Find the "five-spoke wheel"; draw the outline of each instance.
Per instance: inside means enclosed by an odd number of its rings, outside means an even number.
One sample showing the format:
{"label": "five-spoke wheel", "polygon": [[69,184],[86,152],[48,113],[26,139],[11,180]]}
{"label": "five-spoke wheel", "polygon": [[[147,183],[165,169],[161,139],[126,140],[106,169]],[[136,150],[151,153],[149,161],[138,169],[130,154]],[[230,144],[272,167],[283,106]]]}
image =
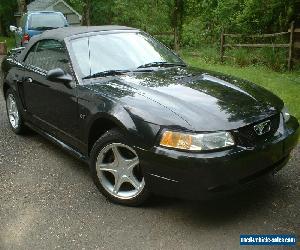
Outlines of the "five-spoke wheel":
{"label": "five-spoke wheel", "polygon": [[112,130],[105,133],[95,144],[91,152],[91,161],[90,165],[92,174],[94,178],[95,183],[99,189],[106,197],[115,202],[128,205],[138,205],[145,201],[149,195],[138,156],[135,150],[130,145],[126,137],[118,130]]}
{"label": "five-spoke wheel", "polygon": [[97,174],[101,183],[108,193],[121,199],[128,199],[136,196],[142,191],[145,184],[144,179],[139,168],[139,160],[137,155],[134,150],[130,147],[121,143],[111,143],[101,150],[98,157],[96,165]]}
{"label": "five-spoke wheel", "polygon": [[16,101],[13,94],[11,92],[7,97],[7,110],[9,121],[12,127],[15,129],[18,127],[19,123],[19,112],[17,106]]}
{"label": "five-spoke wheel", "polygon": [[22,116],[19,109],[16,96],[13,90],[12,89],[8,89],[6,93],[6,106],[9,123],[12,129],[15,133],[20,134],[24,132],[25,130],[25,126],[23,122]]}

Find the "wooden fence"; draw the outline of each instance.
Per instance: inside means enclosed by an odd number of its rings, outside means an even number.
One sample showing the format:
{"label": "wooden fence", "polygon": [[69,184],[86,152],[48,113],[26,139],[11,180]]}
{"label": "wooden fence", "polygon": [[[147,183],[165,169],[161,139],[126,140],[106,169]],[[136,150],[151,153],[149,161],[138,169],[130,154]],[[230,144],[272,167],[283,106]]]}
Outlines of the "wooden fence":
{"label": "wooden fence", "polygon": [[[283,32],[270,34],[245,35],[239,34],[230,34],[222,32],[221,37],[221,47],[220,51],[221,57],[221,62],[224,62],[224,58],[228,58],[228,56],[225,56],[225,49],[228,48],[268,48],[266,47],[273,48],[284,48],[288,49],[288,70],[291,70],[293,66],[293,62],[298,61],[295,55],[295,51],[300,48],[300,28],[296,28],[293,21],[290,28],[287,32]],[[260,43],[252,44],[248,43],[246,44],[226,43],[226,37],[237,38],[269,38],[282,36],[284,35],[289,35],[289,43],[279,44],[281,43]]]}

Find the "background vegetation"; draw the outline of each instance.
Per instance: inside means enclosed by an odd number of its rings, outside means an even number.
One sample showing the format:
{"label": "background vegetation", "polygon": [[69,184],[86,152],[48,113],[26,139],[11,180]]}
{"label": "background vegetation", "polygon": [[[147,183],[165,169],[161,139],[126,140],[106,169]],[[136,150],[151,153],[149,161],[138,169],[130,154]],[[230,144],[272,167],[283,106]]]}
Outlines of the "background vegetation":
{"label": "background vegetation", "polygon": [[[83,24],[92,25],[117,24],[130,26],[142,29],[152,34],[163,33],[172,33],[168,35],[158,36],[158,39],[177,50],[180,48],[197,50],[199,55],[204,54],[206,58],[210,58],[211,62],[218,60],[218,56],[221,30],[228,32],[245,34],[270,33],[287,31],[292,20],[297,20],[300,27],[300,0],[182,0],[64,0],[80,13],[83,15]],[[243,49],[227,50],[227,54],[232,58],[230,63],[245,66],[256,64],[265,65],[276,71],[282,71],[286,69],[286,65],[287,49],[277,49],[268,48],[264,49]],[[26,12],[26,6],[33,0],[1,0],[0,7],[0,35],[5,36],[9,35],[8,26],[15,23],[14,12]],[[271,43],[276,42],[274,38],[268,38],[264,40],[258,39],[259,41],[248,40],[248,42],[264,42]],[[287,35],[280,38],[278,42],[287,43],[288,37]]]}
{"label": "background vegetation", "polygon": [[181,44],[184,46],[199,46],[205,43],[214,43],[218,41],[221,30],[224,29],[228,31],[248,34],[249,33],[270,33],[280,31],[286,31],[291,21],[296,19],[297,13],[296,8],[297,0],[267,0],[263,1],[259,0],[112,0],[66,0],[78,11],[82,12],[87,3],[90,2],[91,7],[91,23],[96,25],[103,24],[121,24],[128,25],[148,30],[152,32],[165,31],[173,30],[175,25],[179,26],[181,38]]}

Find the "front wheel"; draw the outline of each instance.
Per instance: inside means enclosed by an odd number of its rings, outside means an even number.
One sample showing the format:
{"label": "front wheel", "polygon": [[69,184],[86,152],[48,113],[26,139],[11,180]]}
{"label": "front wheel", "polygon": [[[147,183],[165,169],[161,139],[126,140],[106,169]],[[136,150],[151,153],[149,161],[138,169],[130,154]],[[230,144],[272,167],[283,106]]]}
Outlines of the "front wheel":
{"label": "front wheel", "polygon": [[141,170],[139,158],[137,154],[130,144],[127,138],[118,130],[114,129],[107,132],[97,140],[91,152],[91,158],[90,167],[94,181],[100,192],[110,200],[116,203],[131,206],[136,206],[141,204],[146,201],[149,196],[149,193]]}
{"label": "front wheel", "polygon": [[9,89],[6,94],[6,106],[9,123],[13,131],[17,134],[22,134],[25,130],[25,125],[24,125],[22,116],[20,112],[16,97],[15,93],[10,89]]}

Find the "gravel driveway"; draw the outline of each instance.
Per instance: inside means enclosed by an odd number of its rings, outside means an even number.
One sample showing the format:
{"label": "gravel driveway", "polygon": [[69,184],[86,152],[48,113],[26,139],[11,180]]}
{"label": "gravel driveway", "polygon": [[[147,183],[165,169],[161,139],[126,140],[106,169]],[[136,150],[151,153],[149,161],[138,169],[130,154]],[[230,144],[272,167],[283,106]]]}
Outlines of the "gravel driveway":
{"label": "gravel driveway", "polygon": [[207,202],[186,201],[156,197],[147,206],[139,208],[130,208],[111,204],[97,191],[91,179],[87,166],[77,160],[35,133],[24,136],[18,136],[12,133],[9,127],[5,111],[5,104],[2,95],[0,101],[0,249],[137,249],[239,249],[239,235],[250,233],[295,233],[300,237],[300,145],[293,153],[293,157],[287,166],[273,178],[253,185],[253,189],[234,195],[227,199]]}

